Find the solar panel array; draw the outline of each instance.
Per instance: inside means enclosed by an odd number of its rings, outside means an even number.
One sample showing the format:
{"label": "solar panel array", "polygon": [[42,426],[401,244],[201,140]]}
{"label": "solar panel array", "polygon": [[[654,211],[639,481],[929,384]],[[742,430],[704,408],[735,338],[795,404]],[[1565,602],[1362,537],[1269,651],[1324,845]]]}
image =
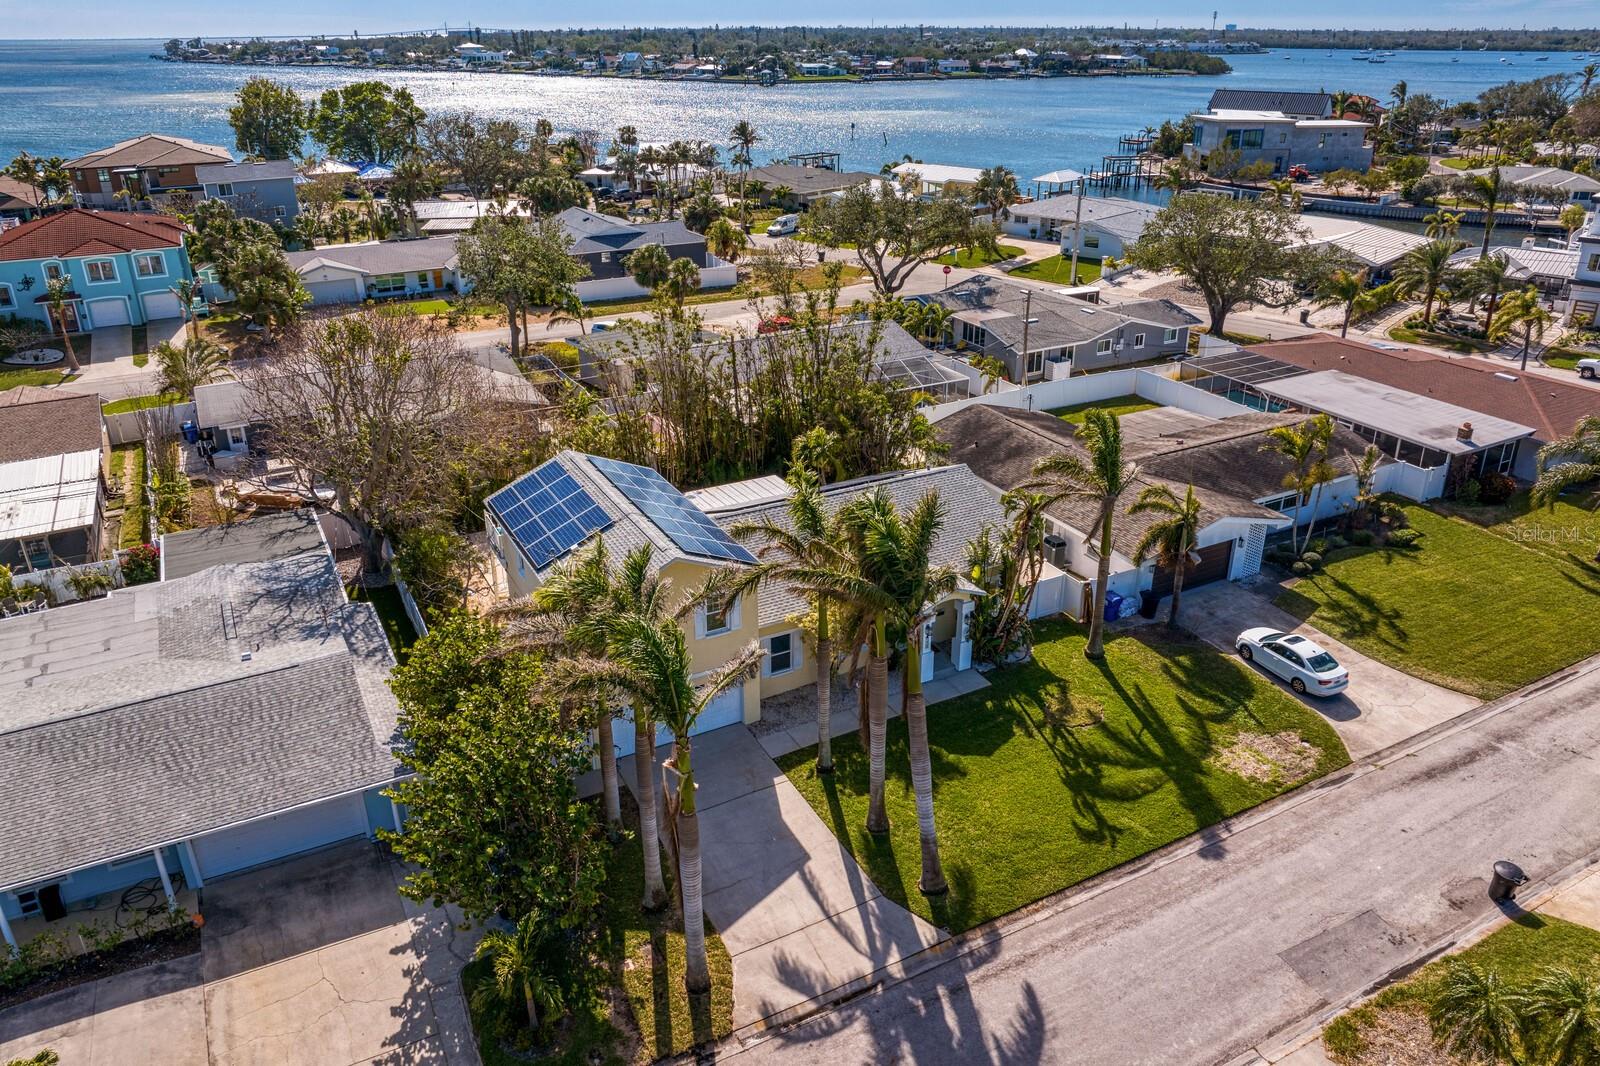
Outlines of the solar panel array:
{"label": "solar panel array", "polygon": [[590,457],[590,461],[617,489],[685,552],[692,555],[749,563],[756,561],[750,552],[736,543],[718,526],[657,472],[650,468],[597,457]]}
{"label": "solar panel array", "polygon": [[490,497],[488,502],[504,522],[510,535],[540,569],[559,556],[575,547],[590,535],[611,525],[614,520],[564,468],[550,461]]}

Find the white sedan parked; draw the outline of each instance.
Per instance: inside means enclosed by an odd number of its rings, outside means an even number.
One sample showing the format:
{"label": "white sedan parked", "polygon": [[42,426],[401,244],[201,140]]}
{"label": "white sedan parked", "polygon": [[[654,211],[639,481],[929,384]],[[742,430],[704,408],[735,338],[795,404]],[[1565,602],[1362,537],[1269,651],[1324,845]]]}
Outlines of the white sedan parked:
{"label": "white sedan parked", "polygon": [[1303,636],[1283,633],[1266,627],[1259,627],[1243,631],[1236,640],[1237,651],[1244,660],[1258,662],[1270,672],[1286,680],[1294,692],[1324,697],[1343,692],[1348,685],[1348,672],[1330,654]]}

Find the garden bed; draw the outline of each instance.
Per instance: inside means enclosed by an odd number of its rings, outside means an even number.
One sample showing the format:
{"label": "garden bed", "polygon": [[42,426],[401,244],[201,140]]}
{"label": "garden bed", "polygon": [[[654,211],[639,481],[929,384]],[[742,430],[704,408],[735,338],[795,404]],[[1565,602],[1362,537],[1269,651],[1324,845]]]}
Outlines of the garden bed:
{"label": "garden bed", "polygon": [[71,987],[145,966],[186,956],[197,952],[202,944],[200,927],[187,921],[182,925],[126,941],[111,948],[74,956],[40,969],[20,984],[0,983],[0,1010]]}

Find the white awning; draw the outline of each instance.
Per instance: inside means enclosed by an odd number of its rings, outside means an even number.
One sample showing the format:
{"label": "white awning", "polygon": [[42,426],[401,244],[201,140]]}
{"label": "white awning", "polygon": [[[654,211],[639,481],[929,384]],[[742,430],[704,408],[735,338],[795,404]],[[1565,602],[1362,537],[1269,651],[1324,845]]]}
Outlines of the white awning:
{"label": "white awning", "polygon": [[1046,184],[1068,184],[1076,182],[1086,177],[1083,173],[1070,169],[1058,169],[1033,178],[1033,183]]}

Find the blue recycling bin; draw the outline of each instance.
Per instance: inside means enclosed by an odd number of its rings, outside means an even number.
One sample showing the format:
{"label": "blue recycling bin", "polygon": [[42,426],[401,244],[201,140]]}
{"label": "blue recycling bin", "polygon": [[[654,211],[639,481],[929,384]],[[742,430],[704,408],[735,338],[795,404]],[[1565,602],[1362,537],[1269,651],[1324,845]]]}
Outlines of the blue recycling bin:
{"label": "blue recycling bin", "polygon": [[1105,621],[1115,621],[1121,616],[1124,598],[1121,594],[1111,591],[1106,594],[1103,617]]}
{"label": "blue recycling bin", "polygon": [[195,444],[199,439],[199,431],[195,421],[184,421],[181,425],[181,433],[186,442],[190,444]]}

